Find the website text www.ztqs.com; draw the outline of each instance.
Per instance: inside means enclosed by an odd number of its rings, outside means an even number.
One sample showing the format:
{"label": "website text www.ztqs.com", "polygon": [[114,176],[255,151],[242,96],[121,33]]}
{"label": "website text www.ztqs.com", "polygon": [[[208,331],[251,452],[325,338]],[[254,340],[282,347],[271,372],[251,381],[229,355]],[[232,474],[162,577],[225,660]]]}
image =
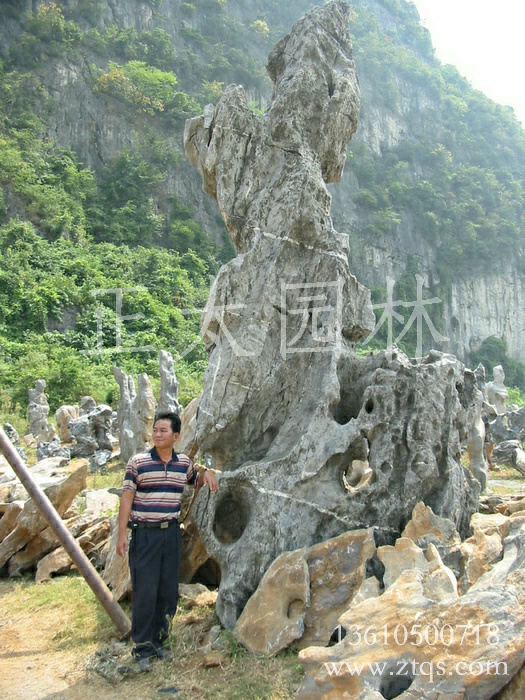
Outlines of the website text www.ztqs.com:
{"label": "website text www.ztqs.com", "polygon": [[439,677],[456,675],[463,676],[471,675],[475,676],[488,675],[507,675],[507,663],[502,661],[475,661],[469,662],[460,660],[451,666],[446,665],[443,661],[435,662],[431,661],[399,660],[395,662],[327,662],[323,664],[329,676],[342,676],[346,675],[357,676],[369,674],[383,678],[385,676],[406,676],[414,678],[417,674],[427,676],[430,682]]}

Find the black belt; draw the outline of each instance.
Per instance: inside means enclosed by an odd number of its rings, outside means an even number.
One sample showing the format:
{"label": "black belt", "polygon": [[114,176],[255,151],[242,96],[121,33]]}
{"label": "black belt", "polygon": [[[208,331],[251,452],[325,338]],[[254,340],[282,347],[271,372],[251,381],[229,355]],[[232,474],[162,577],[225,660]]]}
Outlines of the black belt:
{"label": "black belt", "polygon": [[178,524],[178,518],[172,518],[174,519],[153,522],[133,521],[128,522],[128,526],[132,529],[145,528],[150,528],[165,529],[176,523]]}

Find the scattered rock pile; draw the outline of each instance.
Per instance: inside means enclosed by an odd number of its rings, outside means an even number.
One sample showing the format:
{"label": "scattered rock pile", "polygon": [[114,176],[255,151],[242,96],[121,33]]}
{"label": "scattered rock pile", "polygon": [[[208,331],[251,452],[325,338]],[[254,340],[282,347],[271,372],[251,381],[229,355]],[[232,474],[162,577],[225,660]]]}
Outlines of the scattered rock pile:
{"label": "scattered rock pile", "polygon": [[[397,697],[407,699],[475,697],[488,700],[509,683],[525,661],[525,497],[519,500],[512,498],[494,505],[494,513],[472,515],[472,536],[462,542],[451,521],[437,516],[421,502],[414,508],[412,519],[394,545],[375,546],[371,530],[354,531],[312,547],[282,554],[268,570],[237,623],[234,633],[250,650],[273,655],[293,642],[302,649],[298,658],[305,668],[305,677],[298,693],[298,698],[374,698]],[[458,564],[456,574],[443,560]]]}
{"label": "scattered rock pile", "polygon": [[[16,576],[27,570],[36,568],[35,580],[40,581],[71,568],[71,561],[59,544],[54,533],[32,500],[27,498],[27,493],[22,501],[18,479],[4,479],[2,485],[2,494],[4,502],[0,507],[2,514],[0,521],[0,570],[5,570],[9,576]],[[106,517],[89,509],[79,515],[71,506],[78,494],[85,489],[88,466],[86,462],[69,475],[61,473],[58,482],[43,488],[46,494],[88,556],[104,556],[98,553],[109,534],[109,524]],[[48,459],[48,474],[41,463],[39,472],[33,474],[33,478],[42,485],[57,471]]]}

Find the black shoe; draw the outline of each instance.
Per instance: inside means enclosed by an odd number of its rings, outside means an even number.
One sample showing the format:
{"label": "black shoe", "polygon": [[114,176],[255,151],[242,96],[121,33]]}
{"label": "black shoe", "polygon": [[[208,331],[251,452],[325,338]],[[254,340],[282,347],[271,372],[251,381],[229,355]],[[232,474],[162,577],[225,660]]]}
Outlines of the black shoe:
{"label": "black shoe", "polygon": [[171,650],[163,647],[159,648],[158,648],[156,652],[159,659],[165,659],[169,658],[173,655]]}

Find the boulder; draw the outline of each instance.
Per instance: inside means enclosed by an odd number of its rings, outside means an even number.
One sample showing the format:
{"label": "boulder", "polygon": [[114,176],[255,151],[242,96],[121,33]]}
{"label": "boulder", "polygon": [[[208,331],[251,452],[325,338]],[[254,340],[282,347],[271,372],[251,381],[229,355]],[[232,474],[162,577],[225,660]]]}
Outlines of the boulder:
{"label": "boulder", "polygon": [[138,388],[136,392],[134,379],[115,366],[113,370],[114,377],[120,388],[120,398],[118,412],[119,442],[122,461],[127,463],[132,455],[147,449],[151,446],[152,431],[155,412],[155,401],[148,374],[141,374],[138,378]]}
{"label": "boulder", "polygon": [[118,534],[118,515],[114,515],[109,519],[110,535],[110,541],[104,569],[102,575],[103,580],[111,589],[113,594],[118,602],[128,596],[131,592],[131,580],[129,566],[127,557],[120,557],[116,551],[116,545]]}
{"label": "boulder", "polygon": [[62,457],[69,461],[70,459],[70,452],[69,448],[63,448],[61,445],[60,438],[56,436],[49,442],[38,442],[37,447],[37,460],[40,461],[49,457]]}
{"label": "boulder", "polygon": [[133,432],[133,446],[134,454],[149,449],[152,445],[152,434],[156,407],[156,403],[148,374],[142,373],[138,375],[137,388],[137,393],[132,403],[130,416],[131,422],[131,428]]}
{"label": "boulder", "polygon": [[181,413],[181,431],[178,439],[174,446],[175,450],[186,455],[191,459],[194,459],[198,452],[198,444],[196,432],[196,418],[200,400],[200,396],[192,400]]}
{"label": "boulder", "polygon": [[405,537],[400,537],[393,546],[386,545],[378,548],[377,553],[378,558],[383,564],[385,568],[383,579],[385,589],[390,588],[399,577],[407,570],[416,569],[432,573],[424,579],[424,592],[426,597],[434,599],[431,590],[437,580],[439,584],[438,588],[440,600],[454,599],[458,597],[456,578],[451,570],[443,565],[440,555],[433,544],[429,544],[426,553],[410,539]]}
{"label": "boulder", "polygon": [[301,648],[317,643],[327,645],[337,625],[338,618],[348,607],[363,583],[367,561],[372,558],[375,548],[372,529],[344,533],[338,537],[309,547],[281,554],[273,563],[263,577],[255,593],[249,600],[234,628],[234,634],[249,650],[271,656],[294,642]]}
{"label": "boulder", "polygon": [[36,440],[47,442],[51,440],[56,434],[55,429],[47,420],[50,410],[45,391],[46,384],[45,380],[41,379],[36,381],[35,388],[28,390],[28,414],[29,430]]}
{"label": "boulder", "polygon": [[79,405],[79,416],[85,415],[92,412],[96,407],[96,402],[94,398],[90,396],[85,396],[80,399]]}
{"label": "boulder", "polygon": [[65,550],[61,546],[44,557],[38,562],[35,575],[35,583],[41,583],[52,578],[53,574],[60,574],[65,573],[71,569],[73,565],[73,562]]}
{"label": "boulder", "polygon": [[[23,550],[18,552],[9,559],[8,573],[10,577],[18,576],[24,571],[36,565],[46,554],[60,546],[60,543],[51,527],[47,527],[31,539]],[[100,524],[101,520],[98,516],[89,511],[86,511],[80,515],[69,518],[65,523],[73,537],[78,537],[89,528]]]}
{"label": "boulder", "polygon": [[459,575],[460,561],[462,556],[461,539],[453,521],[448,518],[442,518],[435,515],[430,506],[426,506],[423,502],[419,502],[412,512],[412,517],[400,536],[409,538],[425,552],[431,543],[435,545],[444,563],[452,569],[456,575]]}
{"label": "boulder", "polygon": [[192,517],[190,512],[181,527],[182,537],[182,544],[181,561],[179,573],[179,580],[185,584],[189,584],[201,567],[205,565],[209,560],[208,554],[202,542],[199,531]]}
{"label": "boulder", "polygon": [[118,495],[109,491],[108,489],[92,489],[84,491],[86,509],[97,516],[106,515],[108,511],[113,511],[118,510],[120,500]]}
{"label": "boulder", "polygon": [[[348,698],[397,697],[416,700],[469,697],[489,700],[505,687],[522,667],[525,657],[525,516],[514,514],[505,524],[497,517],[491,522],[475,517],[474,535],[495,539],[508,527],[503,558],[483,573],[461,597],[449,589],[451,571],[446,579],[436,548],[431,544],[428,551],[436,566],[425,569],[422,558],[410,549],[415,545],[399,544],[400,551],[408,548],[415,568],[407,568],[394,577],[389,572],[389,562],[385,560],[385,579],[394,579],[379,598],[355,600],[338,621],[347,635],[331,648],[310,647],[300,652],[299,661],[305,666],[305,677],[297,694],[297,698]],[[388,548],[378,548],[378,557],[385,551],[398,572],[402,568]],[[410,557],[404,556],[406,565],[411,566]],[[493,557],[497,558],[497,550],[493,549]],[[514,682],[515,689],[523,681]]]}
{"label": "boulder", "polygon": [[79,417],[79,405],[63,405],[55,411],[55,419],[56,419],[58,435],[61,441],[66,442],[72,442],[72,437],[69,428],[70,421]]}
{"label": "boulder", "polygon": [[497,464],[504,464],[513,467],[522,474],[525,475],[525,453],[519,440],[505,440],[496,444],[492,452],[492,460]]}
{"label": "boulder", "polygon": [[299,652],[299,662],[305,667],[305,677],[296,695],[301,700],[372,698],[398,697],[409,700],[434,700],[438,698],[475,698],[489,700],[510,681],[521,666],[525,657],[525,612],[512,587],[500,586],[443,602],[425,594],[425,585],[432,573],[416,569],[404,571],[379,599],[367,600],[350,608],[339,620],[347,635],[339,643],[329,648],[310,647]]}
{"label": "boulder", "polygon": [[505,414],[507,409],[506,404],[509,398],[507,390],[504,383],[505,377],[503,366],[499,365],[493,368],[493,381],[489,382],[485,385],[485,391],[488,403],[495,407],[497,415]]}
{"label": "boulder", "polygon": [[130,375],[126,375],[120,368],[113,366],[113,373],[115,380],[119,385],[120,391],[120,396],[117,414],[117,423],[119,431],[119,443],[122,462],[127,463],[130,457],[134,454],[133,433],[131,422],[131,410],[133,401],[136,395],[134,380]]}

